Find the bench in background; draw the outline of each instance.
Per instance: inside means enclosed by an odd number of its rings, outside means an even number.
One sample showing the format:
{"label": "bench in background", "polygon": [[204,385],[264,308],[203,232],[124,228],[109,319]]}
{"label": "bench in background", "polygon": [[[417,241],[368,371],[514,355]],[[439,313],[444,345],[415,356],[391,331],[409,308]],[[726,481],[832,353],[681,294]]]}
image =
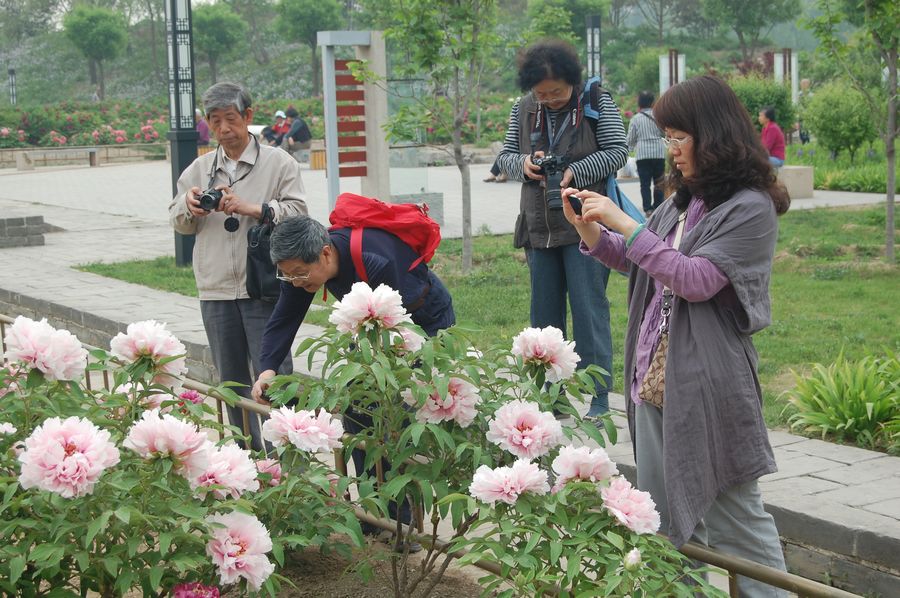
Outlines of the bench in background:
{"label": "bench in background", "polygon": [[18,170],[34,170],[35,166],[35,160],[39,159],[43,159],[46,165],[52,164],[52,158],[63,157],[71,159],[86,156],[91,167],[97,166],[99,162],[97,148],[87,147],[81,147],[79,148],[46,148],[27,150],[23,150],[16,155],[16,165]]}
{"label": "bench in background", "polygon": [[791,199],[804,199],[813,197],[813,180],[814,168],[811,166],[798,166],[792,165],[781,167],[778,172],[778,178],[786,187]]}

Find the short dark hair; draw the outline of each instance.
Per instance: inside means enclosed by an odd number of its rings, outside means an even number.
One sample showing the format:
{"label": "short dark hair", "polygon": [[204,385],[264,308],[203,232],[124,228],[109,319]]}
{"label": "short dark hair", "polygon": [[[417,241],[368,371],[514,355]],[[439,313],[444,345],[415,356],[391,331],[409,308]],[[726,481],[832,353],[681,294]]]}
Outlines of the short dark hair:
{"label": "short dark hair", "polygon": [[653,93],[645,90],[640,92],[638,96],[638,105],[640,109],[648,108],[652,107],[655,97]]}
{"label": "short dark hair", "polygon": [[295,118],[299,116],[298,112],[295,108],[291,107],[285,111],[286,116],[289,117]]}
{"label": "short dark hair", "polygon": [[671,154],[669,160],[672,167],[668,179],[669,187],[675,190],[674,204],[683,209],[694,195],[700,195],[709,210],[731,199],[741,189],[757,189],[769,193],[778,214],[786,212],[790,203],[786,190],[777,180],[766,151],[748,113],[732,89],[721,78],[705,75],[680,83],[668,89],[657,101],[654,110],[655,119],[661,129],[675,129],[690,134],[696,174],[686,181],[674,165]]}
{"label": "short dark hair", "polygon": [[308,216],[302,215],[286,219],[274,227],[270,239],[270,257],[274,265],[289,259],[298,259],[304,263],[309,264],[316,263],[325,245],[331,244],[329,233],[322,224]]}
{"label": "short dark hair", "polygon": [[523,50],[518,57],[518,83],[522,91],[529,91],[536,85],[545,80],[561,79],[576,88],[580,86],[582,69],[576,49],[568,42],[557,39],[545,39],[537,42]]}
{"label": "short dark hair", "polygon": [[776,120],[774,107],[770,106],[766,106],[762,108],[761,107],[760,112],[763,113],[768,120],[773,122]]}

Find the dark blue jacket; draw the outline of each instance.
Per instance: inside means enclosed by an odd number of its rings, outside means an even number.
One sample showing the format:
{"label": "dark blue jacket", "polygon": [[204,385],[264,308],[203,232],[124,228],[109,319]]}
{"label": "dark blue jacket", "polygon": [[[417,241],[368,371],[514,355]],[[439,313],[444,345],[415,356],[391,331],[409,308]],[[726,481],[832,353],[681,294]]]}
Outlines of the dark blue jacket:
{"label": "dark blue jacket", "polygon": [[[393,234],[375,228],[363,229],[362,256],[370,287],[374,288],[383,283],[400,292],[404,307],[411,312],[411,319],[430,336],[455,324],[455,317],[450,294],[440,279],[423,262],[409,272],[410,265],[420,257],[415,251]],[[260,363],[262,370],[276,370],[290,350],[291,344],[314,298],[314,294],[282,281],[280,297],[268,322],[261,343]],[[349,248],[350,228],[330,231],[330,239],[337,252],[339,261],[338,275],[326,283],[325,287],[336,299],[343,299],[354,283],[362,280],[355,270]]]}

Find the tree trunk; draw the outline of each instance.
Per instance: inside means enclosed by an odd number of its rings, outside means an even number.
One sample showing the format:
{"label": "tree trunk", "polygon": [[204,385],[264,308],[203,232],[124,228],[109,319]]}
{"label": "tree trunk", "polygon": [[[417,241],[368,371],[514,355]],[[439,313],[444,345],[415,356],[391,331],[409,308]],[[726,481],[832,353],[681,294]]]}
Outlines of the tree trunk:
{"label": "tree trunk", "polygon": [[473,262],[473,249],[471,203],[471,175],[469,165],[465,160],[462,149],[461,132],[458,126],[453,133],[453,150],[456,163],[461,175],[462,193],[462,232],[463,236],[462,261],[462,270],[463,274],[471,273]]}
{"label": "tree trunk", "polygon": [[313,90],[312,96],[317,98],[320,94],[319,71],[319,64],[317,58],[316,45],[311,45],[311,67]]}
{"label": "tree trunk", "polygon": [[148,0],[146,4],[150,23],[150,42],[152,59],[153,71],[157,78],[162,82],[162,72],[159,67],[156,28],[156,20],[152,0]]}
{"label": "tree trunk", "polygon": [[97,62],[93,59],[88,58],[89,72],[89,76],[91,85],[96,86],[98,83],[97,66]]}
{"label": "tree trunk", "polygon": [[212,86],[217,83],[217,60],[211,56],[209,59],[211,82]]}
{"label": "tree trunk", "polygon": [[898,53],[896,49],[887,53],[888,75],[888,113],[887,128],[885,132],[885,147],[887,163],[886,232],[886,259],[890,264],[895,262],[895,209],[896,187],[896,141],[898,133],[897,113],[898,75]]}
{"label": "tree trunk", "polygon": [[97,66],[99,87],[99,97],[101,101],[105,99],[105,81],[103,63],[102,61],[96,61]]}

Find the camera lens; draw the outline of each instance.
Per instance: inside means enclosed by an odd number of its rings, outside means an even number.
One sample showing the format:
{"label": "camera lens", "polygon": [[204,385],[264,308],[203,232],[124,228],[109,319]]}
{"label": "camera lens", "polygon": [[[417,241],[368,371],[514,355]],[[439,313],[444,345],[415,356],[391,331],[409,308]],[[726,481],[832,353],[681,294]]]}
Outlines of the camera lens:
{"label": "camera lens", "polygon": [[198,199],[200,208],[206,211],[215,211],[218,207],[221,199],[223,195],[222,191],[214,189],[208,189],[202,193]]}

